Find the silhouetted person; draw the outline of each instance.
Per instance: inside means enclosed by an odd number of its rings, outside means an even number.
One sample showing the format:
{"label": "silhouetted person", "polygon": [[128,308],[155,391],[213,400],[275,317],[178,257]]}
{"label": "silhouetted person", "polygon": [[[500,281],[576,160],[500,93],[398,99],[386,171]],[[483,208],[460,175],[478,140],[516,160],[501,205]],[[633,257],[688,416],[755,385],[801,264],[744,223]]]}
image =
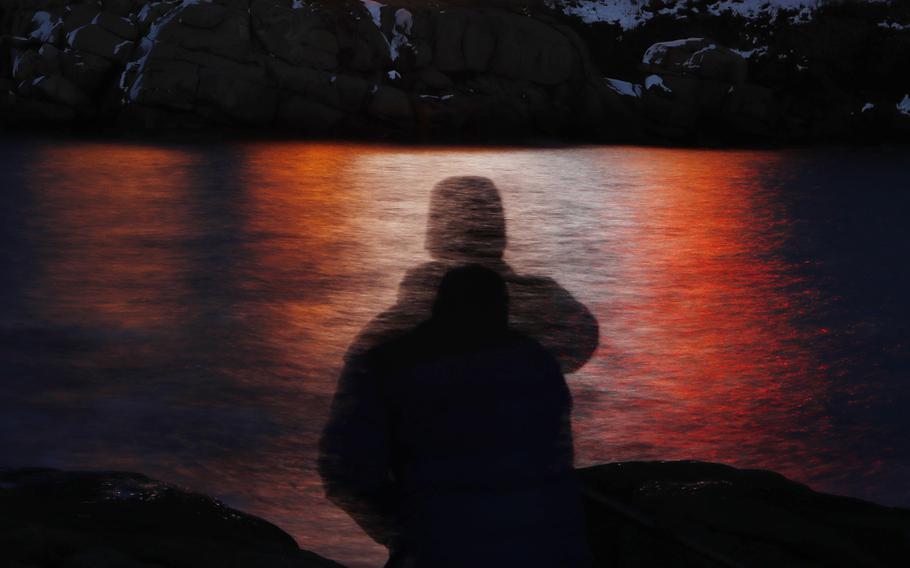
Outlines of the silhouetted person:
{"label": "silhouetted person", "polygon": [[508,327],[508,294],[504,281],[495,271],[476,265],[449,270],[441,282],[429,320],[393,340],[350,358],[342,375],[321,445],[320,469],[328,497],[348,512],[373,539],[391,548],[389,567],[446,568],[476,567],[573,568],[588,565],[579,496],[574,476],[570,420],[571,398],[556,359],[536,341]]}
{"label": "silhouetted person", "polygon": [[598,344],[598,324],[592,314],[567,291],[550,278],[517,274],[503,259],[507,243],[506,224],[500,194],[493,182],[485,177],[463,176],[444,179],[435,186],[432,193],[426,234],[425,245],[433,260],[410,270],[400,284],[397,303],[370,322],[350,347],[348,357],[395,338],[429,317],[436,291],[444,274],[453,267],[475,263],[496,271],[506,282],[511,299],[510,324],[513,328],[537,340],[558,360],[563,372],[568,374],[579,369],[589,360]]}

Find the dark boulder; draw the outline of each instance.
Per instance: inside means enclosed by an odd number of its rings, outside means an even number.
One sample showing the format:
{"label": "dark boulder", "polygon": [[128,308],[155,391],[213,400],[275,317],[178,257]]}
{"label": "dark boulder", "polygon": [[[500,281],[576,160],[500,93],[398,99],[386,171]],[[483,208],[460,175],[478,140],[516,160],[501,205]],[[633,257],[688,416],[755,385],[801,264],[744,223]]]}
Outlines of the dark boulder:
{"label": "dark boulder", "polygon": [[295,568],[341,568],[338,564],[298,548],[292,537],[266,521],[230,508],[213,499],[133,473],[111,472],[66,472],[43,469],[0,471],[0,563],[11,566],[54,567],[131,567],[186,568],[202,566],[245,566]]}
{"label": "dark boulder", "polygon": [[67,34],[67,43],[75,50],[95,55],[124,65],[131,55],[135,43],[112,33],[100,25],[92,23],[82,26]]}
{"label": "dark boulder", "polygon": [[130,18],[121,16],[110,12],[102,11],[96,17],[94,21],[108,31],[120,37],[132,41],[139,39],[139,28]]}
{"label": "dark boulder", "polygon": [[598,567],[666,566],[709,567],[903,567],[910,556],[910,512],[843,497],[821,494],[771,471],[738,469],[723,465],[690,461],[674,462],[632,462],[601,465],[578,470],[584,489],[590,543]]}

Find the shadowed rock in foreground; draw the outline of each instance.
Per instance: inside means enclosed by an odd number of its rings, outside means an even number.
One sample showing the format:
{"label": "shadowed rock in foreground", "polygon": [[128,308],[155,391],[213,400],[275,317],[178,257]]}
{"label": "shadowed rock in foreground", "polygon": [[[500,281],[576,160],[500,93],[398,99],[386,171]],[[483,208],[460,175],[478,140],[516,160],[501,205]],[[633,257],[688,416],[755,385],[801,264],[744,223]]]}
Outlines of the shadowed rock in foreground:
{"label": "shadowed rock in foreground", "polygon": [[[819,493],[770,471],[740,469],[705,462],[630,462],[603,465],[578,470],[584,487],[589,537],[597,567],[753,567],[822,566],[867,567],[905,566],[910,554],[910,511]],[[186,567],[211,566],[311,568],[340,566],[313,553],[300,550],[291,537],[269,522],[226,507],[212,498],[188,492],[138,474],[113,472],[66,472],[43,469],[0,471],[0,565],[24,567]]]}
{"label": "shadowed rock in foreground", "polygon": [[135,473],[113,472],[67,472],[44,469],[23,469],[0,473],[0,565],[15,567],[117,568],[190,567],[212,566],[227,567],[338,568],[338,564],[307,551],[300,550],[291,536],[265,520],[234,510],[209,497],[189,492]]}
{"label": "shadowed rock in foreground", "polygon": [[910,553],[910,511],[885,507],[854,499],[815,492],[772,471],[743,470],[712,463],[683,461],[679,462],[629,462],[602,465],[578,470],[584,487],[590,539],[597,567],[659,566],[664,567],[791,567],[824,566],[863,567],[906,566]]}

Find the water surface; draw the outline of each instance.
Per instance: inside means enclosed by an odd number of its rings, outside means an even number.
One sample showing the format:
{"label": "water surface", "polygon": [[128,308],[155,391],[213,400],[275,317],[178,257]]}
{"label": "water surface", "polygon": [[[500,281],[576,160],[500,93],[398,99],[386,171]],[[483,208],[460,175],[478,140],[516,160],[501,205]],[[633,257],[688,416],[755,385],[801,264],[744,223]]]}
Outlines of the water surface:
{"label": "water surface", "polygon": [[600,322],[601,344],[592,361],[568,379],[576,402],[574,421],[578,465],[633,459],[699,459],[773,469],[815,488],[910,507],[910,395],[907,316],[910,151],[743,151],[674,150],[625,147],[545,149],[421,148],[278,142],[180,145],[33,141],[1,144],[0,335],[0,466],[43,465],[56,467],[133,469],[202,491],[277,523],[295,536],[300,545],[353,566],[381,566],[384,554],[324,498],[314,470],[316,442],[327,412],[344,351],[370,318],[393,303],[404,271],[428,260],[423,241],[430,190],[443,176],[468,174],[492,177],[502,192],[510,234],[506,258],[518,272],[551,276],[590,308]]}

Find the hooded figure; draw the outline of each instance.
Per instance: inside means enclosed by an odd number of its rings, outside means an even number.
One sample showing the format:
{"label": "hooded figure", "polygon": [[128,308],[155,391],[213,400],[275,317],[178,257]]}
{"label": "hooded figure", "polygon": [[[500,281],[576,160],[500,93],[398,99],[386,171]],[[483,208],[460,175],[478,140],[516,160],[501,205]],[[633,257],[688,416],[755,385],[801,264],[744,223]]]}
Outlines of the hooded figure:
{"label": "hooded figure", "polygon": [[599,327],[593,315],[566,290],[551,278],[516,274],[503,258],[507,243],[506,222],[499,190],[489,178],[464,176],[446,178],[433,187],[424,246],[433,260],[408,271],[400,284],[396,304],[372,320],[352,343],[347,358],[399,336],[430,317],[434,297],[444,274],[451,268],[473,263],[487,267],[499,274],[506,283],[511,300],[509,323],[511,327],[535,339],[556,358],[564,374],[575,372],[590,359],[598,344]]}
{"label": "hooded figure", "polygon": [[474,568],[516,566],[527,568],[575,568],[589,565],[578,490],[574,475],[570,420],[571,398],[556,359],[536,341],[508,327],[508,292],[502,277],[490,268],[472,265],[450,270],[442,280],[428,320],[392,340],[349,359],[341,378],[329,422],[322,440],[320,466],[328,497],[350,514],[371,537],[390,548],[389,568]]}

